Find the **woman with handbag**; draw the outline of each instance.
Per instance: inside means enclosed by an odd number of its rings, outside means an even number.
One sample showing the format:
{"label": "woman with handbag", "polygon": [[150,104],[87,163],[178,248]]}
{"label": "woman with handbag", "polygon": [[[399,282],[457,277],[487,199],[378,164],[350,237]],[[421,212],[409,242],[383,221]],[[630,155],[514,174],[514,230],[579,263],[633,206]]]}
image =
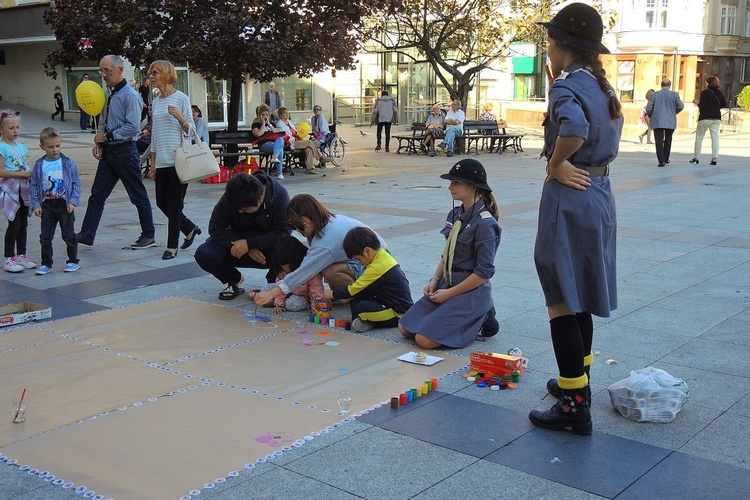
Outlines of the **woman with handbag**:
{"label": "woman with handbag", "polygon": [[[284,142],[283,135],[278,134],[280,130],[271,124],[269,105],[262,104],[257,107],[257,116],[252,125],[252,132],[257,141],[259,151],[271,155],[270,162],[271,166],[275,164],[277,173],[276,177],[280,180],[284,180],[283,171]],[[272,138],[262,138],[268,134],[272,134],[276,136]]]}
{"label": "woman with handbag", "polygon": [[710,131],[711,142],[712,146],[712,156],[710,165],[716,165],[718,160],[719,142],[719,135],[721,127],[721,109],[728,107],[727,102],[720,88],[720,81],[718,77],[713,75],[706,78],[706,82],[707,88],[701,92],[699,99],[692,101],[699,107],[699,115],[697,125],[694,147],[694,156],[690,161],[690,163],[698,164],[703,140],[706,130]]}
{"label": "woman with handbag", "polygon": [[177,73],[171,62],[163,60],[157,60],[151,64],[148,70],[153,87],[159,89],[159,95],[152,101],[151,161],[149,176],[155,180],[156,204],[168,219],[167,248],[162,256],[163,260],[173,259],[177,254],[180,231],[186,236],[181,248],[186,249],[192,244],[196,235],[201,233],[201,229],[183,214],[187,184],[182,184],[175,169],[175,151],[182,146],[182,138],[195,128],[190,101],[185,94],[175,89],[174,84],[177,80]]}

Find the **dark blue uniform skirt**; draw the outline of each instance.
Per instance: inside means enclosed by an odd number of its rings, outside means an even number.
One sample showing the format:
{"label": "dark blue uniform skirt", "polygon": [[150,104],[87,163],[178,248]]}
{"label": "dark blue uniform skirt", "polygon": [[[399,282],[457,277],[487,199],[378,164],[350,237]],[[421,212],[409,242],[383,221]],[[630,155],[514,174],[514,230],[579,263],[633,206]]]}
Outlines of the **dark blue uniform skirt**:
{"label": "dark blue uniform skirt", "polygon": [[565,186],[556,180],[544,184],[539,211],[539,221],[534,253],[536,268],[548,307],[564,302],[570,311],[575,313],[586,311],[601,317],[609,317],[611,312],[617,308],[616,271],[616,210],[609,177],[592,177],[590,186],[584,192]]}
{"label": "dark blue uniform skirt", "polygon": [[[420,333],[432,340],[448,347],[462,348],[471,345],[482,326],[486,315],[493,306],[490,281],[487,281],[475,289],[452,298],[442,304],[436,304],[423,295],[404,315],[399,322],[409,332]],[[453,277],[454,282],[465,279],[470,274],[454,272]],[[446,288],[447,283],[442,279],[438,288]]]}

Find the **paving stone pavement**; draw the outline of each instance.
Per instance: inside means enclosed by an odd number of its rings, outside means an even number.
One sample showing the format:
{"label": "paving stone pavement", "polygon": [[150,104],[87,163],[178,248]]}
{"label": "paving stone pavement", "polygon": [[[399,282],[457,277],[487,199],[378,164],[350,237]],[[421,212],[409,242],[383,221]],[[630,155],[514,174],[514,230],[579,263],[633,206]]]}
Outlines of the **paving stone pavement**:
{"label": "paving stone pavement", "polygon": [[[710,166],[710,140],[706,138],[700,165],[690,164],[694,136],[685,130],[675,135],[671,164],[658,169],[654,151],[633,137],[624,138],[611,174],[618,210],[618,271],[619,307],[610,318],[595,318],[594,350],[599,354],[592,368],[594,434],[588,438],[534,428],[526,418],[530,409],[550,407],[544,382],[557,373],[545,309],[532,258],[539,198],[544,178],[544,162],[539,159],[541,130],[525,129],[524,152],[480,155],[501,208],[502,238],[492,285],[501,334],[457,352],[468,355],[474,349],[502,352],[518,346],[530,363],[517,391],[484,391],[460,379],[447,379],[437,394],[397,411],[381,408],[316,439],[302,447],[201,493],[200,498],[417,498],[421,499],[486,498],[746,498],[750,485],[750,251],[749,135],[724,130],[718,166]],[[360,219],[382,234],[409,278],[415,298],[431,275],[444,242],[438,232],[452,204],[445,181],[439,178],[460,156],[453,158],[374,152],[375,129],[341,126],[340,135],[348,142],[344,167],[327,169],[320,175],[287,176],[283,183],[292,195],[307,192],[319,198],[330,210]],[[55,319],[172,296],[217,303],[222,285],[196,267],[193,251],[207,236],[206,230],[191,248],[170,261],[162,261],[167,221],[154,205],[158,247],[139,251],[124,249],[140,235],[136,212],[119,184],[107,203],[94,248],[80,248],[81,270],[62,274],[60,266],[48,275],[2,273],[0,303],[28,300],[52,305]],[[612,410],[606,387],[637,369],[655,365],[688,382],[691,399],[672,423],[633,423]],[[93,136],[78,132],[76,119],[52,123],[47,113],[22,108],[22,141],[38,159],[38,133],[44,126],[57,125],[64,134],[63,151],[80,164],[86,202],[96,165],[90,151]],[[0,499],[64,499],[78,495],[0,463]],[[204,229],[224,185],[190,184],[185,212]],[[38,261],[39,219],[30,219],[29,255]],[[396,328],[368,332],[376,338],[401,339]],[[246,284],[259,287],[266,273],[249,270]],[[55,256],[64,256],[64,243],[56,238]],[[145,181],[152,199],[153,182]],[[80,224],[85,206],[76,212]],[[242,306],[243,297],[230,305]]]}

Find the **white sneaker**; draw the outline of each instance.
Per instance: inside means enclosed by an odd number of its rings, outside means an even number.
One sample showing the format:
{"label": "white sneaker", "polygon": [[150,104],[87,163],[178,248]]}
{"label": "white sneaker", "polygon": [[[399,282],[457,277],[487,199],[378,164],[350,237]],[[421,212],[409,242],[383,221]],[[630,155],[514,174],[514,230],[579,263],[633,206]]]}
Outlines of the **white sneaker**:
{"label": "white sneaker", "polygon": [[278,180],[284,180],[284,178],[283,174],[279,174],[277,177]]}
{"label": "white sneaker", "polygon": [[370,330],[375,327],[375,323],[357,318],[352,322],[352,329],[357,332],[365,332]]}
{"label": "white sneaker", "polygon": [[9,257],[5,259],[4,270],[8,272],[15,273],[23,272],[25,268],[21,265],[17,261],[16,257]]}
{"label": "white sneaker", "polygon": [[274,164],[279,162],[278,157],[277,155],[272,155],[270,161],[271,164]]}
{"label": "white sneaker", "polygon": [[37,267],[37,264],[28,260],[28,258],[26,254],[21,255],[16,258],[18,264],[22,266],[26,269],[33,269]]}

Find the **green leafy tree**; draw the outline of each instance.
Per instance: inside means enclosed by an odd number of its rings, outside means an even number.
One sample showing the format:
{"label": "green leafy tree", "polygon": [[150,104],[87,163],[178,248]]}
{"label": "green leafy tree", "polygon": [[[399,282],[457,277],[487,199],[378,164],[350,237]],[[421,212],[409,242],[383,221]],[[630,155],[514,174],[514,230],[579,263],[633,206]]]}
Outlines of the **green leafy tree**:
{"label": "green leafy tree", "polygon": [[551,7],[561,4],[561,0],[395,0],[389,11],[389,15],[372,19],[367,28],[367,33],[371,38],[371,50],[386,50],[399,52],[416,62],[427,62],[432,66],[438,78],[453,99],[460,99],[465,110],[468,97],[478,74],[498,60],[510,55],[512,43],[519,41],[543,40],[541,28],[534,23],[548,18]]}
{"label": "green leafy tree", "polygon": [[229,107],[229,131],[236,131],[239,117],[241,86],[246,79],[262,82],[297,74],[304,76],[327,70],[351,68],[359,45],[359,27],[374,8],[384,8],[380,0],[353,2],[342,0],[191,0],[184,2],[166,2],[161,0],[56,0],[45,13],[44,19],[51,27],[61,47],[47,54],[44,64],[46,73],[55,79],[57,66],[71,67],[81,60],[97,60],[107,54],[119,54],[134,64],[144,66],[157,59],[166,59],[175,62],[187,61],[191,70],[207,78],[232,80]]}

